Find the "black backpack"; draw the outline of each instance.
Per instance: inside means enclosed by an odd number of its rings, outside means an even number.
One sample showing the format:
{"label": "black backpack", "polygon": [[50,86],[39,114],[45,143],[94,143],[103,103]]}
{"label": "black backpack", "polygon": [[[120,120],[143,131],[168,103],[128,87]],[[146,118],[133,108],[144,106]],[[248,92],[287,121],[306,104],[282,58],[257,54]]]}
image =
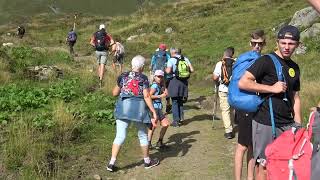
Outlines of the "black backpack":
{"label": "black backpack", "polygon": [[154,73],[156,70],[160,70],[164,71],[166,66],[167,60],[167,56],[166,51],[160,50],[156,52],[155,57],[156,59],[155,64],[154,64],[152,69]]}
{"label": "black backpack", "polygon": [[232,67],[235,61],[233,60],[235,59],[229,58],[224,58],[223,60],[222,58],[221,74],[221,78],[222,84],[227,85],[229,85],[231,79],[232,73]]}
{"label": "black backpack", "polygon": [[109,49],[109,45],[110,43],[107,38],[107,33],[103,30],[99,30],[101,31],[97,31],[94,36],[95,38],[95,49],[98,51],[104,51]]}

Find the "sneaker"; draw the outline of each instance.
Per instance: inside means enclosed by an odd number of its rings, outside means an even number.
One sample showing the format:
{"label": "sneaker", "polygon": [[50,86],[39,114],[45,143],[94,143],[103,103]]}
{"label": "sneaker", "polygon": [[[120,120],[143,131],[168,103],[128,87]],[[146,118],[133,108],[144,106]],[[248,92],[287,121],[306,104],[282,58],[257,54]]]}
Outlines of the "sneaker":
{"label": "sneaker", "polygon": [[234,137],[233,133],[231,132],[227,133],[226,134],[225,132],[224,137],[228,139],[233,139]]}
{"label": "sneaker", "polygon": [[158,141],[155,147],[155,148],[159,150],[160,149],[164,149],[168,147],[167,145],[163,144],[163,142],[159,141]]}
{"label": "sneaker", "polygon": [[173,127],[179,127],[180,126],[179,123],[180,122],[174,121],[171,123],[172,128]]}
{"label": "sneaker", "polygon": [[149,169],[158,165],[159,165],[160,161],[157,159],[152,159],[151,158],[150,163],[146,164],[148,163],[144,163],[145,169]]}
{"label": "sneaker", "polygon": [[108,171],[112,172],[116,171],[117,167],[116,166],[112,164],[108,164],[107,167],[106,167]]}

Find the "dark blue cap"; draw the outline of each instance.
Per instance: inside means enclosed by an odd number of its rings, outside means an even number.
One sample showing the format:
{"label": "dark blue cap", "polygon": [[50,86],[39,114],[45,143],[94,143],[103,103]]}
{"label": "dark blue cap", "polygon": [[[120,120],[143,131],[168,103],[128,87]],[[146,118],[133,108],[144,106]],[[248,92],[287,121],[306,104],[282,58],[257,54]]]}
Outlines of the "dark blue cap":
{"label": "dark blue cap", "polygon": [[291,39],[297,41],[299,41],[300,37],[300,33],[298,29],[294,26],[290,25],[287,25],[283,27],[279,30],[278,35],[278,39]]}

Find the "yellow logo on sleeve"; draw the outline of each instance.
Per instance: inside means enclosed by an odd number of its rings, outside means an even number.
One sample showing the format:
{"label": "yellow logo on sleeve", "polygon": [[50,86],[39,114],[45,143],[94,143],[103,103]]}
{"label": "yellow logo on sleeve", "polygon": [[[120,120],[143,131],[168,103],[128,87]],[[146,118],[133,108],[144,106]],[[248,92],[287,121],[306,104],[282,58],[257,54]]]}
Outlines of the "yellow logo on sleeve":
{"label": "yellow logo on sleeve", "polygon": [[288,72],[289,72],[290,77],[295,77],[295,70],[292,68],[290,68]]}

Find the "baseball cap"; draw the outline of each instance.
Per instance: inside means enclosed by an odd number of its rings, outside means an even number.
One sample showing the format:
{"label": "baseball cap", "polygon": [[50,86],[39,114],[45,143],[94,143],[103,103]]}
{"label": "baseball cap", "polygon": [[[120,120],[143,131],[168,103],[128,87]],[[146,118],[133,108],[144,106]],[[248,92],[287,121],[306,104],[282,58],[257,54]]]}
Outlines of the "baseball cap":
{"label": "baseball cap", "polygon": [[278,35],[278,39],[291,39],[297,41],[299,41],[300,37],[300,33],[298,29],[294,26],[290,25],[287,25],[285,26],[279,30]]}
{"label": "baseball cap", "polygon": [[99,26],[99,30],[104,29],[105,29],[105,25],[104,24],[100,24]]}
{"label": "baseball cap", "polygon": [[167,48],[165,44],[160,44],[159,47],[159,49],[163,50],[167,50],[165,49]]}
{"label": "baseball cap", "polygon": [[161,70],[156,70],[154,74],[156,76],[164,76],[164,72]]}

